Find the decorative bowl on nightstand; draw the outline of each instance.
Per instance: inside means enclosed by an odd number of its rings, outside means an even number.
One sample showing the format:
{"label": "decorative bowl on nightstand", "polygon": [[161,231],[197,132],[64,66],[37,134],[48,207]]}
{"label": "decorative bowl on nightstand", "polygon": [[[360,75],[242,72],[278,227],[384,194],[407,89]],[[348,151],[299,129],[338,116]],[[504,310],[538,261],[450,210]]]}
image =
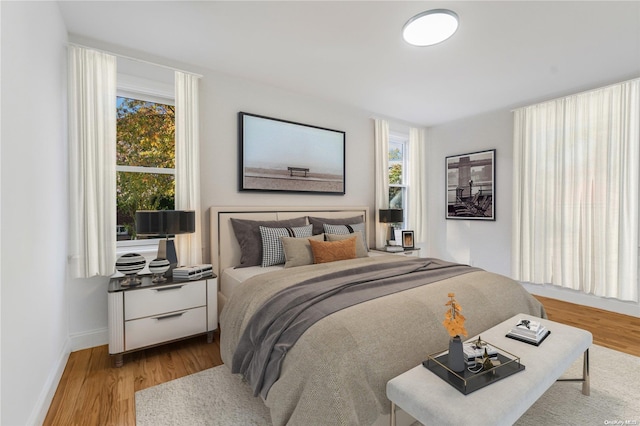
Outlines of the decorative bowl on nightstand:
{"label": "decorative bowl on nightstand", "polygon": [[152,282],[161,282],[166,281],[164,274],[170,267],[170,263],[167,259],[161,258],[156,258],[149,263],[149,269],[153,276]]}
{"label": "decorative bowl on nightstand", "polygon": [[123,286],[131,286],[141,284],[140,280],[136,275],[146,266],[146,260],[142,255],[135,253],[128,253],[119,257],[116,262],[115,267],[117,271],[125,275],[125,278],[119,283]]}

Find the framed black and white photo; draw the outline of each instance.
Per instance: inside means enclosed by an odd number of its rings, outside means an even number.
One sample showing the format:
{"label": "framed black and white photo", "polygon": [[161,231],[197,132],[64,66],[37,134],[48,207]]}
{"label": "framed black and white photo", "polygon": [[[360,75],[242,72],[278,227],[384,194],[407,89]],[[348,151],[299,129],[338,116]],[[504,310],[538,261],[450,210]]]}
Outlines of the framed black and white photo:
{"label": "framed black and white photo", "polygon": [[406,249],[411,249],[415,248],[414,239],[414,231],[407,230],[403,230],[402,233],[402,247]]}
{"label": "framed black and white photo", "polygon": [[495,159],[496,149],[446,157],[446,200],[447,206],[446,219],[495,220]]}
{"label": "framed black and white photo", "polygon": [[250,190],[288,192],[323,193],[345,195],[345,132],[289,121],[240,112],[239,117],[239,155],[240,163],[239,190],[244,191]]}

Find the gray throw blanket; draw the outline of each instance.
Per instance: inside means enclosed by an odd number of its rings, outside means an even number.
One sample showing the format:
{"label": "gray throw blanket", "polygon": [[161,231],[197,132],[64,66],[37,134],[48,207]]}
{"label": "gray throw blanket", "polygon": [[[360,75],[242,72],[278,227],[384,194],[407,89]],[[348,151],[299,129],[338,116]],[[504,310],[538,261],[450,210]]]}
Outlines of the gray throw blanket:
{"label": "gray throw blanket", "polygon": [[282,363],[287,352],[307,329],[321,319],[333,313],[362,302],[434,282],[475,271],[480,269],[436,259],[415,259],[369,265],[345,271],[340,271],[318,276],[282,290],[266,302],[253,316],[245,328],[232,359],[232,372],[242,374],[252,387],[255,397],[259,394],[265,399],[274,381],[278,380]]}

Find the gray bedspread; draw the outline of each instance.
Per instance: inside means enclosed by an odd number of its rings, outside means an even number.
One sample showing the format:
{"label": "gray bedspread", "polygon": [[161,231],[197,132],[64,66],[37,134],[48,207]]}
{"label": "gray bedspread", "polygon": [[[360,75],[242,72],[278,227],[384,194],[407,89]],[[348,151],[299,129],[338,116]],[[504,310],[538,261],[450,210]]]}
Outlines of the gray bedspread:
{"label": "gray bedspread", "polygon": [[248,381],[254,392],[254,396],[260,395],[266,399],[270,387],[279,377],[281,365],[288,351],[309,327],[330,314],[362,302],[444,279],[478,270],[467,265],[462,265],[444,261],[439,259],[413,258],[407,260],[398,258],[397,262],[378,263],[322,274],[282,290],[275,294],[254,314],[245,328],[234,354],[231,373],[239,373]]}
{"label": "gray bedspread", "polygon": [[[543,306],[516,282],[503,276],[479,270],[370,300],[338,311],[320,320],[308,328],[286,353],[278,380],[272,386],[265,401],[270,410],[274,425],[307,425],[311,424],[360,425],[372,424],[380,415],[390,412],[385,390],[387,381],[422,362],[428,354],[447,348],[448,335],[442,324],[448,292],[454,292],[463,309],[470,338],[519,313],[526,313],[536,316],[546,317]],[[397,262],[399,257],[390,255],[290,268],[257,276],[239,286],[221,312],[221,355],[224,363],[230,366],[236,348],[247,325],[254,313],[275,294],[286,288],[324,273],[344,271],[356,267],[368,267],[381,262]]]}

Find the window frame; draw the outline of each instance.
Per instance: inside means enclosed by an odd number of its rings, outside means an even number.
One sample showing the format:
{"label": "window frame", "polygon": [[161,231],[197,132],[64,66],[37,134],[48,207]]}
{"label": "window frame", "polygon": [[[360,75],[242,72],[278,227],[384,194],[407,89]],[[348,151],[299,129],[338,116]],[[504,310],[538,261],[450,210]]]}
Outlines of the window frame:
{"label": "window frame", "polygon": [[[392,184],[389,180],[389,189],[394,188],[401,188],[402,194],[403,223],[406,223],[408,213],[407,209],[409,192],[409,186],[410,184],[408,175],[409,159],[409,135],[395,132],[389,132],[389,150],[390,152],[393,144],[397,144],[402,145],[402,173],[401,177],[402,181],[400,184]],[[390,163],[387,172],[387,179],[389,179],[389,172],[391,164]],[[391,199],[389,193],[389,202]]]}
{"label": "window frame", "polygon": [[[142,79],[122,74],[118,74],[118,80],[116,92],[116,97],[124,97],[143,101],[175,106],[175,94],[173,86],[168,84],[163,84],[149,80]],[[157,252],[159,238],[150,238],[142,240],[124,240],[116,241],[116,255],[119,256],[126,253],[135,248],[138,253],[148,257]],[[170,174],[176,177],[175,168],[168,168],[118,165],[114,156],[116,172],[127,172],[157,174]]]}

